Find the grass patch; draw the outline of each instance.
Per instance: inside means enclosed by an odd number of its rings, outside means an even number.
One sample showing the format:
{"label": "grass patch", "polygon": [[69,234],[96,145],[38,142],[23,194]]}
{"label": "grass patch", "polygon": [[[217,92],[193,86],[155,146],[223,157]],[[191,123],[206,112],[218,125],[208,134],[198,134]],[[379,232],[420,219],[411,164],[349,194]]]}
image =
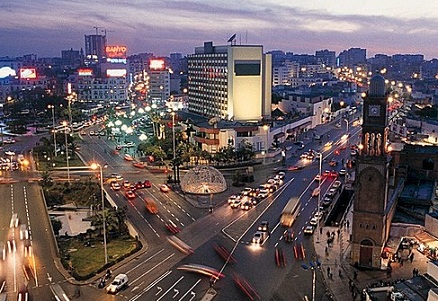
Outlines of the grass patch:
{"label": "grass patch", "polygon": [[[91,246],[85,246],[83,241],[79,241],[76,237],[71,237],[69,238],[61,238],[58,242],[60,248],[65,252],[63,256],[65,265],[66,263],[68,269],[73,268],[75,276],[82,278],[88,278],[88,276],[93,275],[104,269],[105,265],[104,258],[104,246],[102,241],[90,241]],[[124,258],[128,254],[130,254],[137,249],[138,243],[135,239],[131,238],[125,239],[127,238],[120,238],[112,239],[107,244],[108,258],[108,262],[116,262]]]}

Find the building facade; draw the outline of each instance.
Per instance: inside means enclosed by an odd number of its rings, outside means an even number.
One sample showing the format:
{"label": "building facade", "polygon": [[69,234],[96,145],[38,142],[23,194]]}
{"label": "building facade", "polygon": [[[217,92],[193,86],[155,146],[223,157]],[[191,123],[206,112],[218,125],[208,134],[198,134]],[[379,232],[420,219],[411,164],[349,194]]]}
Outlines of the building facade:
{"label": "building facade", "polygon": [[189,111],[194,113],[212,117],[217,117],[228,120],[246,120],[257,121],[270,116],[271,110],[271,95],[272,79],[271,56],[263,53],[263,46],[238,45],[214,46],[212,42],[206,42],[203,47],[197,47],[194,54],[188,55],[188,85]]}

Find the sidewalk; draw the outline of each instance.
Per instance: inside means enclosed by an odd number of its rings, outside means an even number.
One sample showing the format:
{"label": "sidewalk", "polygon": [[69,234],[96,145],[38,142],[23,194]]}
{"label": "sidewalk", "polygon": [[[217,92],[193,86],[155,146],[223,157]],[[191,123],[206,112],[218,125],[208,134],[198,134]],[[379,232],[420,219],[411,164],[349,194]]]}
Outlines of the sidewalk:
{"label": "sidewalk", "polygon": [[[322,231],[318,229],[315,233],[313,238],[315,251],[320,259],[323,272],[323,280],[332,295],[334,300],[338,301],[355,300],[361,300],[361,296],[363,289],[372,284],[380,282],[387,283],[402,279],[410,279],[413,275],[412,271],[415,268],[419,269],[420,274],[425,274],[427,269],[427,258],[423,255],[415,250],[413,263],[407,261],[403,264],[397,263],[391,263],[392,273],[387,273],[387,271],[358,269],[349,264],[350,248],[350,242],[349,240],[352,229],[352,210],[349,209],[340,227],[323,226]],[[327,243],[327,233],[335,233],[334,243],[329,247]],[[327,268],[331,270],[332,276],[330,277]]]}

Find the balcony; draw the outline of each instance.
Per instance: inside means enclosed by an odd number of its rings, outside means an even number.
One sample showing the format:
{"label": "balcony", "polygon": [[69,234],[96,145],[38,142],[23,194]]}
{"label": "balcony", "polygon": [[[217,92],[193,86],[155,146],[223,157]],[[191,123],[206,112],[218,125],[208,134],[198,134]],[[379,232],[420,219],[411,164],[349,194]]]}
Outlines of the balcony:
{"label": "balcony", "polygon": [[219,145],[219,139],[212,139],[206,138],[195,136],[194,135],[194,140],[197,142],[208,145]]}

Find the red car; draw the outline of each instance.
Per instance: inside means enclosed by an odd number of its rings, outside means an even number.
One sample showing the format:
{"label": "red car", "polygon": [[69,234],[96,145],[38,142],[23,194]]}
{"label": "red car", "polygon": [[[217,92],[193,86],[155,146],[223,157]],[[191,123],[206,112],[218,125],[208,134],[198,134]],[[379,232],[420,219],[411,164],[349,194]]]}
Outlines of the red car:
{"label": "red car", "polygon": [[135,186],[136,189],[141,189],[145,187],[143,182],[140,181],[136,183]]}
{"label": "red car", "polygon": [[126,191],[125,196],[128,197],[126,198],[130,200],[135,198],[136,196],[134,192],[130,190]]}
{"label": "red car", "polygon": [[143,162],[140,162],[134,161],[133,164],[134,167],[141,168],[141,169],[145,168],[145,166]]}
{"label": "red car", "polygon": [[144,183],[144,187],[147,188],[151,188],[152,187],[152,183],[148,180],[145,180]]}

